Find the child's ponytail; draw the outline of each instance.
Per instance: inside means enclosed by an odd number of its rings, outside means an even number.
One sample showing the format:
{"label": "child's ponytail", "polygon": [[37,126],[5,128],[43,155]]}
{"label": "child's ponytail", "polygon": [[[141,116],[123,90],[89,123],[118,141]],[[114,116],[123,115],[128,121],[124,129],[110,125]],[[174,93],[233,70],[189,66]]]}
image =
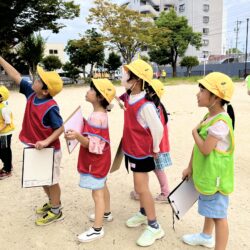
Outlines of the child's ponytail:
{"label": "child's ponytail", "polygon": [[234,110],[230,102],[223,100],[221,100],[221,103],[223,107],[226,103],[227,105],[227,112],[230,117],[232,121],[232,125],[234,130],[235,124],[235,117]]}

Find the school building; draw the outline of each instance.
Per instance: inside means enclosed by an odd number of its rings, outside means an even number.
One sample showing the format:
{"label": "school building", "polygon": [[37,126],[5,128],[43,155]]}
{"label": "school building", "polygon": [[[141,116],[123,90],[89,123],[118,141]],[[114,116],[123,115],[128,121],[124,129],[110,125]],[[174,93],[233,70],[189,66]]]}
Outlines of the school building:
{"label": "school building", "polygon": [[191,46],[190,45],[186,53],[187,56],[196,56],[201,59],[205,57],[206,58],[210,55],[219,55],[223,54],[223,46],[225,38],[223,32],[225,24],[225,20],[223,8],[223,0],[125,0],[122,5],[126,6],[131,9],[135,10],[141,13],[148,13],[152,14],[157,17],[161,11],[167,11],[171,8],[174,8],[177,14],[178,15],[186,17],[190,26],[192,26],[194,32],[202,32],[202,47],[198,50]]}

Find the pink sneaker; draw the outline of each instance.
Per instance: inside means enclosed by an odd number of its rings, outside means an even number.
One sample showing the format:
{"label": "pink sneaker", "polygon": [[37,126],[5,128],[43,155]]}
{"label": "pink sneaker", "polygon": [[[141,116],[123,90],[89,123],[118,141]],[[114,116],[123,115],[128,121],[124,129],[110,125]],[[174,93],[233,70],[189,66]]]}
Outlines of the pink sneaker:
{"label": "pink sneaker", "polygon": [[135,191],[131,191],[130,194],[130,198],[134,200],[139,200],[139,193],[138,195]]}
{"label": "pink sneaker", "polygon": [[161,203],[165,202],[163,203],[169,203],[168,199],[168,195],[165,195],[161,193],[160,195],[159,193],[159,195],[155,197],[155,201],[158,202],[163,202]]}

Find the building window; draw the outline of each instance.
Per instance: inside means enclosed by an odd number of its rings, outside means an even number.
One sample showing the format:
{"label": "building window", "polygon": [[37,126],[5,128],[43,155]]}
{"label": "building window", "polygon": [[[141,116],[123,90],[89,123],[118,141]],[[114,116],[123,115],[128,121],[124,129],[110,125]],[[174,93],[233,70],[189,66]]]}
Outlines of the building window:
{"label": "building window", "polygon": [[209,40],[205,39],[203,39],[203,46],[208,46],[209,44]]}
{"label": "building window", "polygon": [[185,10],[185,4],[181,4],[180,6],[179,4],[179,12],[184,12]]}
{"label": "building window", "polygon": [[203,57],[205,58],[209,56],[209,51],[202,51]]}
{"label": "building window", "polygon": [[204,12],[208,12],[209,10],[209,5],[208,4],[204,4],[203,6],[203,10]]}
{"label": "building window", "polygon": [[58,54],[58,50],[54,49],[56,50],[50,49],[49,50],[49,54],[53,55],[54,54]]}
{"label": "building window", "polygon": [[208,35],[209,33],[209,28],[203,28],[203,33],[204,35]]}
{"label": "building window", "polygon": [[203,23],[209,23],[209,16],[203,16]]}

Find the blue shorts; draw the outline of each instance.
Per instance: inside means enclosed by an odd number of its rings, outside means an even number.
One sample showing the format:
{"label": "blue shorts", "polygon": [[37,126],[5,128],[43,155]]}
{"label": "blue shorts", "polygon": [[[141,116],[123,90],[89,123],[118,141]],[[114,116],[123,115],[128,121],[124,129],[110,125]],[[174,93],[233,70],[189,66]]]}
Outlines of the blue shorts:
{"label": "blue shorts", "polygon": [[84,174],[80,173],[80,180],[79,185],[82,189],[83,188],[94,190],[99,190],[104,188],[107,177],[101,178],[97,178],[95,177],[90,174]]}
{"label": "blue shorts", "polygon": [[225,218],[227,217],[227,213],[229,201],[229,197],[218,192],[212,195],[206,195],[200,194],[198,201],[198,210],[199,214],[208,218]]}

